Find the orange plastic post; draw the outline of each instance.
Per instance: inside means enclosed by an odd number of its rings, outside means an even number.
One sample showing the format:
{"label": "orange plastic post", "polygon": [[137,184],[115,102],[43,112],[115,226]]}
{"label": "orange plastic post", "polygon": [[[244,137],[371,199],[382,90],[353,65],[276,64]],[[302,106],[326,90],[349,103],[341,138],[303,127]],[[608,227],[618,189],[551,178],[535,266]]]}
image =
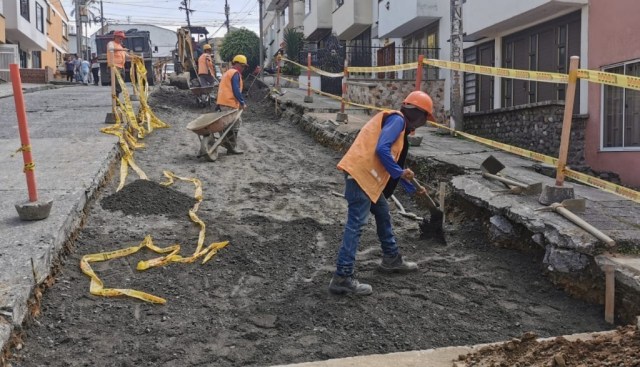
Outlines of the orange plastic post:
{"label": "orange plastic post", "polygon": [[20,73],[18,64],[10,64],[10,74],[11,78],[19,128],[19,132],[21,143],[21,149],[23,157],[24,167],[25,167],[24,172],[26,176],[29,200],[31,202],[36,202],[38,198],[34,167],[30,140],[23,92],[22,89]]}
{"label": "orange plastic post", "polygon": [[570,141],[570,136],[573,112],[577,80],[577,70],[579,66],[579,56],[572,56],[570,59],[570,65],[569,69],[567,90],[565,96],[565,106],[562,129],[559,154],[556,173],[556,186],[563,186],[565,175],[565,170],[568,156],[568,152]]}
{"label": "orange plastic post", "polygon": [[345,58],[344,65],[344,74],[342,88],[342,97],[340,113],[344,114],[345,112],[345,101],[347,97],[347,90],[348,70],[348,62]]}
{"label": "orange plastic post", "polygon": [[309,51],[307,59],[307,71],[308,81],[307,96],[310,97],[311,95],[311,54]]}
{"label": "orange plastic post", "polygon": [[421,86],[423,75],[423,73],[424,55],[419,55],[418,62],[417,70],[416,74],[416,78],[415,91],[419,91],[421,90]]}

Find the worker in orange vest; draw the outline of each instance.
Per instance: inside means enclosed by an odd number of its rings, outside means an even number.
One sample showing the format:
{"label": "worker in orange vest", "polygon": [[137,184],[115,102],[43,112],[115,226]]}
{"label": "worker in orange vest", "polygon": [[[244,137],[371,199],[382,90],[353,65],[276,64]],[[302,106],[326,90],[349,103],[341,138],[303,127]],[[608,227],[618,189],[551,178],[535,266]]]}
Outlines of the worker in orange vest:
{"label": "worker in orange vest", "polygon": [[215,76],[215,70],[214,65],[212,59],[212,46],[209,44],[205,44],[203,47],[204,53],[199,57],[198,62],[198,74],[200,82],[202,87],[211,86],[214,84]]}
{"label": "worker in orange vest", "polygon": [[[113,35],[114,35],[114,40],[109,42],[107,45],[107,64],[109,67],[114,66],[120,74],[124,81],[125,75],[125,63],[128,56],[127,52],[128,50],[123,46],[123,42],[126,37],[124,31],[115,31]],[[116,97],[122,92],[120,85],[116,79],[115,90],[116,88]]]}
{"label": "worker in orange vest", "polygon": [[337,255],[336,269],[329,286],[329,292],[336,294],[368,295],[372,293],[372,287],[357,280],[354,275],[355,259],[363,226],[367,223],[369,212],[375,216],[378,237],[381,243],[383,258],[377,269],[383,272],[396,272],[403,273],[417,271],[418,267],[416,263],[404,260],[399,251],[393,231],[387,198],[391,196],[399,181],[408,193],[426,194],[426,189],[414,187],[411,181],[414,177],[413,171],[404,167],[408,151],[408,135],[426,123],[427,119],[433,120],[433,101],[427,93],[420,91],[413,91],[405,98],[400,111],[385,111],[377,114],[363,126],[350,148],[336,167],[344,172],[346,184],[345,197],[348,203],[348,214],[343,236],[342,244]]}
{"label": "worker in orange vest", "polygon": [[[216,102],[220,111],[226,111],[236,109],[245,109],[247,106],[244,98],[242,94],[243,86],[242,74],[248,65],[246,56],[242,55],[236,55],[232,60],[232,67],[223,74],[220,83]],[[227,135],[222,144],[226,149],[228,154],[243,154],[243,151],[239,150],[237,146],[238,131],[241,123],[241,118],[239,118],[232,129]]]}

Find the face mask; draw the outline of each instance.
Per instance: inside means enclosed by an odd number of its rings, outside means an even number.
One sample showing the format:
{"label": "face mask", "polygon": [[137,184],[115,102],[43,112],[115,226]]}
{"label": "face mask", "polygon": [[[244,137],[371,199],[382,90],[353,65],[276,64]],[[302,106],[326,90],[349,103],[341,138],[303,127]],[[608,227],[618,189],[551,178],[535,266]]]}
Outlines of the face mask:
{"label": "face mask", "polygon": [[407,130],[412,131],[426,124],[427,114],[423,111],[419,109],[415,108],[403,108],[402,111],[408,122],[407,125]]}

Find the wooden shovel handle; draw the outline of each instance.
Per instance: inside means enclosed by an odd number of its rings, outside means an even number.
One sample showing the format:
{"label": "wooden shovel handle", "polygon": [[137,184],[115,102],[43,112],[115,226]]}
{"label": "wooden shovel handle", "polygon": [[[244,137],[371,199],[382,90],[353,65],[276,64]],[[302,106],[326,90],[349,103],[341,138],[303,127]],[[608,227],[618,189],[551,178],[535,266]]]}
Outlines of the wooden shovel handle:
{"label": "wooden shovel handle", "polygon": [[608,236],[585,221],[567,209],[561,206],[553,208],[560,214],[588,232],[597,238],[601,240],[607,244],[607,246],[611,247],[615,245],[615,241]]}

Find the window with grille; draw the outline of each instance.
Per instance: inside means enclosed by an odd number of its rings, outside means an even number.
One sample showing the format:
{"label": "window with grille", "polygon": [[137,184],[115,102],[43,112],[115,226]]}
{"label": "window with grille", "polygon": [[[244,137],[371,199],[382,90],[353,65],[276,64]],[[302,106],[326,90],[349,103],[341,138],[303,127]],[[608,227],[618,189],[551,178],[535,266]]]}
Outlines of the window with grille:
{"label": "window with grille", "polygon": [[[633,150],[640,150],[640,91],[607,85],[603,85],[602,128],[602,148],[606,150],[608,148],[614,150],[629,148]],[[640,61],[635,61],[603,69],[607,72],[640,77]]]}

